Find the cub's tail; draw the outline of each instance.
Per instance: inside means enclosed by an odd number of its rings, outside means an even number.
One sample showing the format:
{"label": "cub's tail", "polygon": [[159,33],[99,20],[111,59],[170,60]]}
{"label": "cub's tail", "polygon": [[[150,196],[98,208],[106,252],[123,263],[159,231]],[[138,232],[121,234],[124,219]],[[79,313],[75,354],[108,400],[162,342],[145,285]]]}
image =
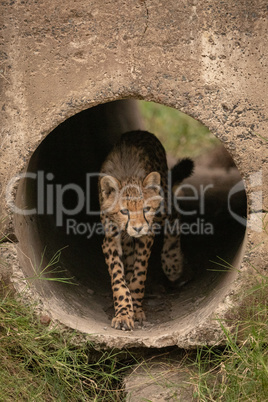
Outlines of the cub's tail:
{"label": "cub's tail", "polygon": [[191,176],[194,170],[194,162],[189,158],[185,158],[181,160],[171,169],[172,185],[182,182],[187,177]]}

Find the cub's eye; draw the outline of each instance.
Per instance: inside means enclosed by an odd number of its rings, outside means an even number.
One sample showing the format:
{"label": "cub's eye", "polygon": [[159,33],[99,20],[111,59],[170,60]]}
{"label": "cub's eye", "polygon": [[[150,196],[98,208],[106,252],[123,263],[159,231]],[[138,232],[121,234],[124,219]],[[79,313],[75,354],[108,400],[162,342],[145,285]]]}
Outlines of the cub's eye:
{"label": "cub's eye", "polygon": [[143,210],[144,213],[146,213],[150,211],[151,209],[151,207],[147,206],[149,207],[145,207]]}
{"label": "cub's eye", "polygon": [[124,215],[128,215],[129,211],[128,209],[123,209],[119,211]]}

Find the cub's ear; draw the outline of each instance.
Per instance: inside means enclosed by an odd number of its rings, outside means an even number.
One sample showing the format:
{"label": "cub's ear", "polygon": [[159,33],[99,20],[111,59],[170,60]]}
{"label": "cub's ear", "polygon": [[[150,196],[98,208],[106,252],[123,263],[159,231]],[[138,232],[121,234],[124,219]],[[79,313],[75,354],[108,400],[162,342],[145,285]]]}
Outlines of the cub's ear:
{"label": "cub's ear", "polygon": [[102,177],[101,176],[100,183],[101,192],[104,198],[108,198],[113,192],[117,193],[119,191],[120,185],[119,181],[115,178],[113,176],[107,175]]}
{"label": "cub's ear", "polygon": [[151,172],[151,173],[147,175],[143,181],[143,187],[145,188],[149,188],[154,187],[159,188],[161,184],[161,177],[159,173],[157,172]]}

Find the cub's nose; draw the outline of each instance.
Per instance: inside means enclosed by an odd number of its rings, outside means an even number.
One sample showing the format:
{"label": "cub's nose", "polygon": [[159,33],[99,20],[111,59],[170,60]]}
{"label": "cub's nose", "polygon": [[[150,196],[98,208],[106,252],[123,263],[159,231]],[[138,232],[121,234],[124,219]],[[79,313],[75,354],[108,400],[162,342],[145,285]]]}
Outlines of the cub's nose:
{"label": "cub's nose", "polygon": [[144,226],[139,226],[141,227],[133,227],[134,230],[138,233],[140,233],[143,227]]}

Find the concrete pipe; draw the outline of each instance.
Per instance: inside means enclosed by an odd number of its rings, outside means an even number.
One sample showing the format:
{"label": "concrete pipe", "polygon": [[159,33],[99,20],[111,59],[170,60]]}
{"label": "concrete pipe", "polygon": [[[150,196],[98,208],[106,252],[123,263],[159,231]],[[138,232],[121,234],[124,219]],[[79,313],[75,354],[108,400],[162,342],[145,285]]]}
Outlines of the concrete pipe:
{"label": "concrete pipe", "polygon": [[[165,8],[159,3],[140,2],[130,9],[124,2],[115,10],[113,4],[98,1],[90,3],[81,0],[77,3],[69,2],[62,11],[53,3],[2,5],[3,13],[10,22],[3,31],[4,43],[1,53],[3,90],[1,98],[2,122],[0,175],[2,196],[0,203],[1,216],[5,217],[2,230],[13,241],[5,243],[1,251],[13,270],[12,282],[24,299],[27,295],[40,303],[53,319],[87,334],[98,343],[110,347],[126,347],[137,346],[158,347],[176,345],[186,348],[222,342],[222,333],[218,319],[225,319],[235,307],[238,311],[242,296],[248,286],[252,265],[264,273],[267,265],[266,233],[263,228],[267,198],[267,146],[265,141],[267,93],[264,89],[266,74],[264,67],[266,58],[264,42],[266,9],[264,1],[248,5],[227,1],[217,5],[212,2],[184,2],[183,6],[172,0]],[[215,133],[232,157],[237,169],[232,167],[222,176],[215,166],[213,171],[203,164],[187,183],[197,189],[198,196],[181,206],[186,211],[198,210],[194,219],[199,219],[198,233],[182,233],[182,244],[188,267],[194,271],[194,278],[181,289],[165,282],[159,261],[160,238],[155,244],[150,264],[145,305],[149,322],[129,333],[109,328],[113,312],[109,278],[100,247],[101,235],[89,235],[87,223],[92,228],[97,221],[93,213],[97,208],[96,177],[89,174],[97,172],[110,147],[122,132],[143,127],[133,99],[143,99],[160,103],[179,109],[201,121]],[[205,213],[204,223],[211,222],[213,233],[205,233],[201,212]],[[196,223],[189,214],[185,214],[185,227]],[[210,185],[211,191],[200,191],[200,185]],[[31,286],[25,291],[23,278],[27,278]],[[64,200],[65,212],[58,208],[60,200]],[[199,204],[202,198],[207,209],[203,211]]]}

